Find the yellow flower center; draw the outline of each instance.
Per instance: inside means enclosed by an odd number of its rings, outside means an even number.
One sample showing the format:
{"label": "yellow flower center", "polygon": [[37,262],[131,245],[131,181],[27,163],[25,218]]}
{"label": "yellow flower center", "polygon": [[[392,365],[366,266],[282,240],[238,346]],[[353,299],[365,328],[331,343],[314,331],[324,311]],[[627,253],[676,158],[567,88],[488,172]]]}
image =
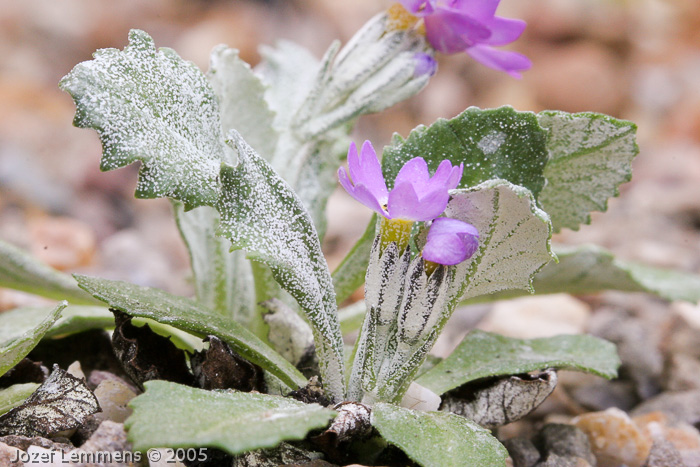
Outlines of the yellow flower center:
{"label": "yellow flower center", "polygon": [[396,242],[400,255],[409,243],[411,231],[414,221],[399,219],[387,219],[382,216],[380,226],[381,237],[380,242],[380,251],[384,251],[390,242]]}
{"label": "yellow flower center", "polygon": [[390,31],[393,30],[407,30],[412,29],[420,19],[410,14],[401,4],[397,3],[391,6],[387,11],[388,17],[389,17],[386,28]]}

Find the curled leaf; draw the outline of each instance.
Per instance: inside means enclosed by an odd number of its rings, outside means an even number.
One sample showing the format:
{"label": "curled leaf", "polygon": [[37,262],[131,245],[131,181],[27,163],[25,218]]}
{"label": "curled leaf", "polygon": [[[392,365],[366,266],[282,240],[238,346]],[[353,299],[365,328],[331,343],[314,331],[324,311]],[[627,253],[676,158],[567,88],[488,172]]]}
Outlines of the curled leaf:
{"label": "curled leaf", "polygon": [[161,379],[191,385],[193,384],[193,378],[187,366],[185,351],[177,348],[168,338],[159,335],[152,331],[148,324],[138,327],[131,325],[131,316],[112,308],[114,314],[116,327],[112,336],[112,346],[117,357],[121,362],[126,372],[139,387],[143,390],[143,383],[150,380]]}
{"label": "curled leaf", "polygon": [[246,392],[254,391],[264,392],[265,385],[263,377],[263,370],[258,366],[247,361],[237,354],[224,342],[215,336],[208,336],[209,348],[200,352],[196,352],[190,359],[195,379],[198,386],[204,389],[234,389]]}
{"label": "curled leaf", "polygon": [[334,407],[338,414],[327,429],[320,434],[312,438],[311,441],[322,449],[329,457],[332,461],[345,464],[343,461],[347,456],[346,448],[350,442],[361,440],[368,437],[372,432],[372,426],[370,420],[371,411],[369,407],[360,403],[347,401],[337,405]]}
{"label": "curled leaf", "polygon": [[557,376],[555,371],[550,369],[536,375],[515,375],[503,378],[489,379],[470,383],[449,392],[444,396],[443,403],[440,410],[457,414],[469,418],[485,428],[493,428],[513,422],[522,418],[536,408],[549,396],[556,386],[557,382]]}
{"label": "curled leaf", "polygon": [[38,436],[47,437],[55,433],[79,427],[91,415],[101,410],[96,398],[83,379],[79,379],[54,365],[53,371],[47,380],[22,404],[0,417],[0,435],[15,435],[31,437]]}

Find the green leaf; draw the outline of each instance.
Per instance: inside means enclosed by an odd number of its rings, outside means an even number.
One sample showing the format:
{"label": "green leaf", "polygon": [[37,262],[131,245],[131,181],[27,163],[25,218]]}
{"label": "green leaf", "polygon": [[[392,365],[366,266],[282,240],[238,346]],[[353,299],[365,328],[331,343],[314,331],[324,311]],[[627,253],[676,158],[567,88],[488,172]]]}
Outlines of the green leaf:
{"label": "green leaf", "polygon": [[230,345],[232,349],[248,360],[260,366],[279,378],[293,389],[306,384],[306,380],[300,372],[239,323],[222,317],[192,300],[172,295],[162,290],[137,286],[129,283],[76,275],[75,277],[81,287],[103,302],[132,316],[151,319],[203,337],[207,335],[215,335]]}
{"label": "green leaf", "polygon": [[608,198],[618,194],[617,187],[631,178],[631,161],[639,151],[635,141],[636,126],[630,122],[615,119],[602,114],[588,113],[543,112],[536,115],[530,112],[518,112],[509,107],[488,110],[470,108],[451,120],[440,119],[429,127],[419,126],[405,140],[396,134],[391,145],[384,149],[383,169],[388,185],[392,185],[396,175],[405,162],[414,157],[423,156],[432,172],[444,158],[451,160],[453,164],[464,163],[464,172],[460,187],[470,187],[490,179],[500,178],[529,189],[551,218],[555,232],[566,226],[577,231],[580,224],[590,222],[589,211],[606,211]]}
{"label": "green leaf", "polygon": [[561,335],[547,338],[529,339],[516,339],[476,330],[472,330],[462,341],[452,354],[418,378],[416,382],[438,394],[442,394],[471,381],[487,377],[520,374],[549,368],[570,369],[591,373],[610,379],[616,376],[620,361],[614,345],[601,339],[586,335]]}
{"label": "green leaf", "polygon": [[551,264],[546,267],[536,276],[535,289],[538,293],[554,293],[567,292],[573,294],[582,294],[606,290],[614,290],[651,293],[670,301],[685,300],[696,304],[700,299],[700,276],[682,272],[662,269],[616,259],[611,252],[595,245],[586,245],[578,247],[558,247],[556,251],[559,258],[559,264]]}
{"label": "green leaf", "polygon": [[640,152],[635,139],[636,127],[633,123],[616,119],[600,114],[588,113],[570,114],[562,112],[543,112],[537,115],[540,125],[551,132],[547,145],[551,157],[545,168],[546,185],[538,198],[544,210],[550,215],[554,228],[557,232],[565,227],[578,230],[581,223],[590,223],[590,211],[607,211],[607,198],[618,195],[618,186],[631,179],[631,160]]}
{"label": "green leaf", "polygon": [[367,308],[363,299],[344,308],[341,308],[338,312],[339,319],[342,333],[345,334],[358,330],[361,326],[367,312]]}
{"label": "green leaf", "polygon": [[470,223],[479,230],[479,249],[470,259],[456,266],[451,294],[452,300],[481,296],[502,290],[515,289],[531,290],[532,277],[554,257],[550,249],[551,227],[547,214],[540,210],[529,190],[501,180],[492,180],[470,189],[454,191],[445,212],[446,216]]}
{"label": "green leaf", "polygon": [[[560,262],[547,264],[534,278],[533,286],[537,294],[563,293],[586,294],[609,290],[650,293],[669,301],[682,300],[694,303],[700,302],[700,276],[675,270],[663,269],[617,259],[611,252],[595,245],[585,245],[576,247],[556,246],[554,250]],[[504,291],[487,296],[477,297],[466,302],[471,303],[504,299],[525,295],[523,291]]]}
{"label": "green leaf", "polygon": [[278,283],[296,299],[312,326],[324,387],[333,398],[342,399],[344,395],[344,384],[343,343],[337,316],[337,308],[330,274],[314,227],[308,213],[297,196],[272,168],[245,143],[236,132],[231,132],[232,142],[238,151],[239,163],[235,168],[224,165],[221,172],[222,193],[218,207],[221,217],[221,234],[230,239],[234,248],[246,250],[249,258],[267,264]]}
{"label": "green leaf", "polygon": [[[44,335],[44,337],[50,337],[77,333],[87,330],[114,327],[114,317],[106,308],[93,306],[78,306],[70,305],[62,311],[61,315]],[[55,308],[48,306],[38,306],[36,307],[25,307],[17,308],[2,314],[3,322],[3,328],[0,332],[0,336],[17,335],[32,327],[31,323],[39,322]]]}
{"label": "green leaf", "polygon": [[49,312],[39,316],[31,314],[23,318],[21,314],[9,312],[0,313],[0,377],[12,368],[28,354],[35,347],[61,315],[62,310],[68,305],[65,301],[60,303]]}
{"label": "green leaf", "polygon": [[6,287],[34,294],[53,299],[61,300],[65,299],[77,304],[96,304],[95,300],[79,288],[71,276],[60,272],[39,261],[35,258],[22,250],[10,244],[0,240],[0,287]]}
{"label": "green leaf", "polygon": [[145,198],[172,197],[183,201],[188,208],[206,204],[212,205],[217,198],[220,161],[234,162],[232,155],[224,143],[217,99],[208,80],[192,63],[184,61],[172,50],[163,48],[157,51],[151,37],[143,31],[132,30],[129,35],[129,45],[122,51],[115,49],[103,49],[96,52],[93,60],[78,64],[60,83],[61,88],[70,93],[77,107],[74,123],[77,127],[92,128],[98,132],[103,146],[102,170],[112,170],[138,161],[142,162],[135,196]]}
{"label": "green leaf", "polygon": [[382,163],[385,177],[390,189],[398,172],[405,163],[415,157],[424,157],[432,174],[442,160],[448,159],[454,164],[464,163],[464,171],[459,187],[471,187],[491,179],[502,179],[527,188],[537,197],[545,182],[543,171],[548,157],[546,145],[547,132],[540,127],[535,114],[528,112],[518,112],[510,107],[486,110],[471,107],[451,120],[440,119],[428,127],[420,126],[413,130],[405,140],[396,134],[391,145],[384,148]]}
{"label": "green leaf", "polygon": [[[277,134],[273,126],[275,115],[269,108],[264,96],[266,89],[259,77],[254,74],[249,64],[240,59],[238,50],[219,45],[212,51],[210,59],[210,68],[207,75],[220,104],[221,124],[224,134],[233,129],[239,132],[246,141],[262,156],[269,161],[274,153],[277,143]],[[285,86],[285,93],[290,91]]]}
{"label": "green leaf", "polygon": [[[219,225],[219,214],[214,208],[202,207],[186,212],[184,204],[174,201],[175,218],[181,234],[188,248],[195,280],[196,298],[207,307],[233,319],[249,328],[258,336],[262,337],[266,328],[256,308],[255,285],[250,263],[242,252],[230,252],[230,241],[215,235]],[[207,76],[221,106],[221,122],[224,132],[234,128],[241,133],[248,143],[267,158],[271,158],[276,146],[277,135],[272,125],[274,114],[269,108],[264,98],[265,87],[260,80],[252,71],[249,65],[239,58],[237,50],[218,45],[212,52],[209,71]]]}
{"label": "green leaf", "polygon": [[504,446],[485,429],[463,417],[448,413],[414,411],[383,402],[372,407],[371,422],[385,440],[401,449],[413,460],[423,467],[505,466],[508,453]]}
{"label": "green leaf", "polygon": [[0,415],[2,415],[14,408],[22,404],[39,386],[39,384],[33,383],[26,383],[24,384],[16,384],[4,389],[0,389]]}
{"label": "green leaf", "polygon": [[215,236],[219,225],[219,213],[213,208],[204,206],[185,212],[183,203],[174,201],[173,205],[178,228],[188,248],[194,277],[197,300],[205,306],[223,316],[231,318],[244,325],[258,336],[262,320],[256,312],[255,286],[251,265],[242,252],[229,252],[231,245],[228,239]]}
{"label": "green leaf", "polygon": [[635,291],[641,291],[655,294],[669,301],[684,300],[696,304],[700,301],[700,276],[693,274],[673,270],[657,268],[637,263],[618,260],[614,260],[613,264],[623,271],[627,271],[632,280],[632,284],[626,284]]}
{"label": "green leaf", "polygon": [[153,380],[145,383],[145,393],[133,399],[129,405],[135,410],[126,422],[130,440],[138,451],[159,447],[182,448],[203,446],[220,448],[234,455],[253,450],[273,447],[283,441],[303,439],[309,431],[325,427],[336,414],[333,410],[324,408],[317,404],[307,404],[288,398],[263,394],[228,391],[208,391],[189,387],[170,382]]}
{"label": "green leaf", "polygon": [[337,267],[332,275],[333,282],[336,295],[336,300],[339,304],[346,300],[356,290],[364,283],[371,249],[375,235],[377,220],[376,214],[374,214],[371,219],[364,233]]}

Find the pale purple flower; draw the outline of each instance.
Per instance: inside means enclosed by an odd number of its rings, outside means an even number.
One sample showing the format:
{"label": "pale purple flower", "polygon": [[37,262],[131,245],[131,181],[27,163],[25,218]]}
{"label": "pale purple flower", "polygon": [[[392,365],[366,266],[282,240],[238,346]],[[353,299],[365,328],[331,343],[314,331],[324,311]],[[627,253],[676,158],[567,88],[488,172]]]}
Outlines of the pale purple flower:
{"label": "pale purple flower", "polygon": [[445,160],[440,163],[434,175],[430,177],[427,164],[423,158],[417,157],[406,162],[397,175],[392,191],[388,191],[376,153],[369,141],[365,141],[359,156],[355,144],[351,143],[348,153],[349,175],[342,166],[338,172],[340,183],[353,198],[388,219],[399,219],[415,221],[429,221],[435,219],[445,210],[449,197],[448,191],[457,187],[461,179],[463,168],[462,164],[453,167],[450,161]]}
{"label": "pale purple flower", "polygon": [[520,37],[526,25],[522,20],[494,16],[500,0],[398,0],[411,13],[424,19],[427,39],[435,50],[450,54],[464,51],[476,60],[489,67],[505,72],[517,78],[521,77],[520,72],[528,69],[532,66],[530,60],[523,55],[512,51],[497,50],[492,46],[500,46],[508,44]]}
{"label": "pale purple flower", "polygon": [[476,252],[478,245],[479,234],[477,229],[471,224],[452,218],[437,218],[433,222],[428,233],[426,243],[423,249],[422,255],[425,260],[435,263],[446,265],[455,265],[469,258]]}
{"label": "pale purple flower", "polygon": [[414,77],[418,77],[424,75],[433,76],[437,70],[437,62],[431,55],[424,53],[416,53],[414,56],[415,66],[414,73]]}

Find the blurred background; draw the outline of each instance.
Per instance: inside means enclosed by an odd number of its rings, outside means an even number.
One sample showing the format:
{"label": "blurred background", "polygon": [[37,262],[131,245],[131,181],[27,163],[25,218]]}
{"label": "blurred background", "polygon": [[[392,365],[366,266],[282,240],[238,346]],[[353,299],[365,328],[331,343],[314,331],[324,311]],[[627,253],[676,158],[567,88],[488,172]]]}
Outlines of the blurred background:
{"label": "blurred background", "polygon": [[[240,49],[242,58],[254,65],[260,60],[258,47],[284,38],[299,42],[320,56],[335,37],[345,41],[369,18],[391,4],[387,1],[287,0],[171,1],[159,0],[118,2],[91,0],[0,0],[0,238],[24,247],[59,269],[84,272],[164,288],[179,294],[190,294],[187,258],[165,200],[134,200],[137,166],[106,173],[99,173],[100,145],[96,132],[72,127],[73,101],[56,86],[61,77],[99,48],[126,46],[128,29],[141,28],[154,37],[157,46],[168,46],[206,71],[210,49],[221,42]],[[361,118],[355,130],[354,140],[370,139],[377,148],[387,143],[394,131],[405,136],[415,126],[454,116],[469,106],[494,107],[509,104],[520,110],[596,111],[637,122],[641,152],[634,164],[634,180],[621,188],[621,198],[611,200],[608,213],[594,215],[594,225],[557,235],[557,241],[573,244],[594,242],[613,250],[619,257],[700,273],[700,6],[696,0],[502,0],[498,15],[526,19],[526,33],[511,47],[530,56],[534,67],[519,80],[481,66],[465,55],[439,56],[439,72],[418,96],[378,115]],[[329,204],[330,229],[324,245],[333,268],[364,229],[370,213],[339,190]],[[21,294],[0,289],[0,309],[8,309],[31,299]]]}

